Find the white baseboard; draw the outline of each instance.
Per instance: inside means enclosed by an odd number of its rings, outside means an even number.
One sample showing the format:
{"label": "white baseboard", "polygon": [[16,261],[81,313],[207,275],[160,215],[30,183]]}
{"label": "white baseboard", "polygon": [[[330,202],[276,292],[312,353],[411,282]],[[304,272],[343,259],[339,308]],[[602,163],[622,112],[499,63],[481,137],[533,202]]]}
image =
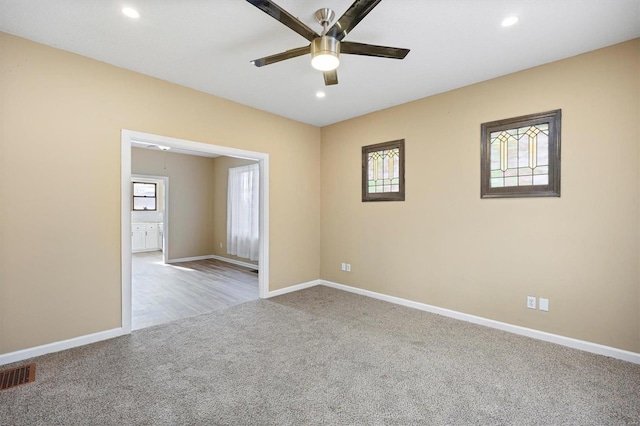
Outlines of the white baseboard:
{"label": "white baseboard", "polygon": [[189,257],[184,258],[170,259],[165,262],[169,264],[175,263],[204,260],[210,259],[214,259],[237,265],[249,268],[254,270],[258,270],[259,266],[254,264],[224,257],[216,255],[205,255],[201,256]]}
{"label": "white baseboard", "polygon": [[[16,362],[43,355],[68,349],[81,346],[116,337],[126,334],[122,327],[82,336],[26,349],[4,354],[0,354],[0,365]],[[266,297],[268,298],[296,291],[315,286],[321,283],[318,280],[308,282],[299,284],[274,291],[268,292]],[[199,256],[199,257],[179,259],[174,259],[169,262],[182,262],[194,260],[200,260],[212,258],[212,256]]]}
{"label": "white baseboard", "polygon": [[640,353],[632,352],[599,344],[554,334],[493,320],[456,311],[396,297],[324,280],[319,280],[319,284],[353,293],[370,297],[389,302],[456,319],[505,331],[520,335],[569,347],[634,363],[640,365]]}
{"label": "white baseboard", "polygon": [[166,263],[170,264],[173,263],[185,262],[202,260],[211,259],[213,255],[202,255],[204,256],[199,256],[182,258],[172,259],[168,259]]}
{"label": "white baseboard", "polygon": [[[309,288],[317,285],[321,285],[357,294],[424,311],[525,336],[569,347],[634,363],[640,365],[640,353],[632,352],[595,343],[580,340],[501,322],[460,312],[362,289],[324,280],[311,281],[268,292],[266,297],[269,298]],[[0,355],[0,365],[8,364],[43,355],[93,343],[117,337],[126,334],[122,328],[113,329],[13,352]]]}
{"label": "white baseboard", "polygon": [[222,256],[214,255],[210,255],[209,258],[214,259],[233,264],[249,268],[254,270],[258,270],[259,266],[254,264],[224,257]]}
{"label": "white baseboard", "polygon": [[269,298],[289,293],[301,290],[315,286],[321,284],[321,280],[315,280],[299,284],[268,292],[265,298]]}
{"label": "white baseboard", "polygon": [[120,336],[125,334],[122,328],[113,329],[82,336],[52,343],[0,355],[0,365],[8,364],[43,355],[93,343],[100,341],[109,339]]}

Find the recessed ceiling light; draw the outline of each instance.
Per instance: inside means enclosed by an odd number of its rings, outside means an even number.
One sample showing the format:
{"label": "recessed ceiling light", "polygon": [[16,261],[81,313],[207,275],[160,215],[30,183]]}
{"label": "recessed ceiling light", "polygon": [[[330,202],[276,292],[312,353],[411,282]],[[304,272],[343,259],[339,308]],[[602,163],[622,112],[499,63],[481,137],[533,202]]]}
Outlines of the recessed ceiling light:
{"label": "recessed ceiling light", "polygon": [[508,27],[513,25],[517,23],[518,21],[518,17],[514,16],[512,16],[503,20],[501,24],[504,27]]}
{"label": "recessed ceiling light", "polygon": [[325,92],[319,91],[317,92],[316,93],[316,97],[320,98],[324,98],[326,96]]}
{"label": "recessed ceiling light", "polygon": [[128,17],[135,19],[139,18],[140,15],[139,15],[138,11],[130,7],[123,7],[122,9],[122,13]]}

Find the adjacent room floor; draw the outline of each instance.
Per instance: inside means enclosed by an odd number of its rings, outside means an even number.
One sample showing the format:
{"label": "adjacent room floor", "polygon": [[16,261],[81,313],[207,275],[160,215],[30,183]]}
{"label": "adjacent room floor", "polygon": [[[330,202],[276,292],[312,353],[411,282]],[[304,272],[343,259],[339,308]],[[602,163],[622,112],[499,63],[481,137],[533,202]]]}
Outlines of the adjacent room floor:
{"label": "adjacent room floor", "polygon": [[132,326],[134,330],[208,313],[249,301],[258,299],[258,274],[254,270],[213,259],[167,264],[163,264],[162,251],[132,253]]}

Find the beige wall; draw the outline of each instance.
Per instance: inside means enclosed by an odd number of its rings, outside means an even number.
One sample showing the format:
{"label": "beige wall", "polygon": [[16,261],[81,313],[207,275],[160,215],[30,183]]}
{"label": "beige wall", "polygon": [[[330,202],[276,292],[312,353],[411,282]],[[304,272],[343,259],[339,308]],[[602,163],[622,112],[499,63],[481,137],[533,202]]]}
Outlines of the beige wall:
{"label": "beige wall", "polygon": [[9,35],[0,33],[0,260],[0,354],[119,327],[121,323],[120,198],[121,128],[249,150],[270,153],[270,289],[273,290],[319,278],[320,187],[320,129],[192,90]]}
{"label": "beige wall", "polygon": [[[639,164],[640,40],[635,40],[322,128],[322,193],[321,278],[332,281],[518,325],[634,351],[640,351],[639,244]],[[562,108],[562,198],[480,199],[480,123],[549,110]],[[402,138],[406,141],[406,202],[361,203],[361,146]],[[550,298],[549,313],[525,309],[526,295]],[[352,273],[341,272],[340,262],[351,262]]]}
{"label": "beige wall", "polygon": [[168,256],[169,260],[191,257],[208,255],[212,254],[214,243],[214,198],[214,158],[164,152],[141,148],[132,148],[132,174],[164,176],[169,178],[169,203]]}
{"label": "beige wall", "polygon": [[[120,327],[120,132],[123,128],[270,154],[270,290],[321,278],[472,314],[638,352],[640,348],[639,229],[640,41],[636,40],[333,125],[322,130],[106,64],[0,33],[0,330],[0,354]],[[479,195],[479,129],[482,122],[562,107],[562,198],[480,200]],[[407,202],[398,203],[361,203],[360,198],[360,146],[402,138],[407,142]],[[550,298],[549,313],[525,309],[526,295]],[[352,273],[340,272],[340,262],[352,263]],[[391,226],[386,226],[390,217],[399,219]],[[46,191],[25,191],[46,186]]]}
{"label": "beige wall", "polygon": [[258,261],[238,257],[227,253],[227,205],[228,171],[231,168],[255,163],[255,161],[222,156],[213,159],[214,167],[213,212],[213,221],[214,219],[213,233],[215,241],[212,254],[227,258],[257,265]]}

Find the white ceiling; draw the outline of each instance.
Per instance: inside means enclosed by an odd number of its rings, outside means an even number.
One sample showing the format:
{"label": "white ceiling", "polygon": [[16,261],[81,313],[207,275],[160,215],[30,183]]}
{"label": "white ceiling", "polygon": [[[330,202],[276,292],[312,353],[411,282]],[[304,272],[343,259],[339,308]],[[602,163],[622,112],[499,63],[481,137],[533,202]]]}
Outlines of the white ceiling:
{"label": "white ceiling", "polygon": [[[172,82],[316,126],[321,126],[610,45],[640,36],[640,0],[383,0],[344,40],[412,49],[403,61],[341,54],[338,86],[325,87],[321,72],[314,70],[307,55],[260,68],[251,65],[250,60],[309,44],[305,39],[244,0],[0,0],[0,31],[9,33]],[[325,6],[334,9],[338,18],[354,0],[276,0],[277,4],[319,33],[320,29],[313,16],[315,10]],[[124,5],[134,6],[140,13],[140,19],[132,20],[120,13]],[[519,16],[519,21],[514,27],[504,28],[499,23],[510,14]],[[326,91],[325,99],[315,98],[318,90]]]}

